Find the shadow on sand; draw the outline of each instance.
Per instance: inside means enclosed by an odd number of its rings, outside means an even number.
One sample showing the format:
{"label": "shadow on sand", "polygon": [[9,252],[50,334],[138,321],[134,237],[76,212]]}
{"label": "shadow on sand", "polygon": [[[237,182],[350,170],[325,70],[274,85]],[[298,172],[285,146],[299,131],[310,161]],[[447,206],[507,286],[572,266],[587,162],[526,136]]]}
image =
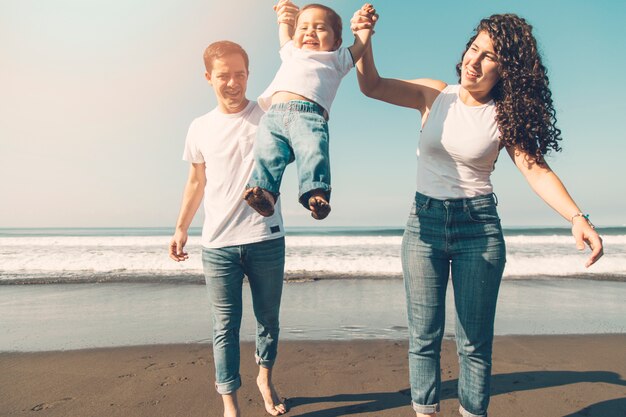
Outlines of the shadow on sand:
{"label": "shadow on sand", "polygon": [[[380,411],[409,406],[410,402],[410,388],[399,391],[356,394],[339,394],[323,397],[298,397],[290,398],[287,402],[293,417],[335,417]],[[620,374],[604,371],[590,371],[586,372],[564,371],[533,371],[507,374],[497,374],[492,377],[491,392],[492,396],[515,392],[553,387],[579,383],[602,383],[626,386],[626,381],[620,378]],[[589,405],[578,411],[561,417],[611,417],[626,416],[626,397],[620,398]],[[322,410],[307,412],[303,414],[297,414],[297,408],[304,405],[316,403],[351,403],[353,404],[336,406]],[[458,379],[443,382],[441,389],[441,400],[456,398]]]}

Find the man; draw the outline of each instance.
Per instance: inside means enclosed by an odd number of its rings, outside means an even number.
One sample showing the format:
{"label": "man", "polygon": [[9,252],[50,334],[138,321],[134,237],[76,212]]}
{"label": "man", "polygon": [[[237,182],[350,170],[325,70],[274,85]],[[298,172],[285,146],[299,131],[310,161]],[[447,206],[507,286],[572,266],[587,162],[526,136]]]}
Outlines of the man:
{"label": "man", "polygon": [[263,113],[257,105],[245,97],[249,72],[247,53],[237,44],[226,40],[210,44],[204,54],[207,81],[213,88],[218,104],[216,108],[192,122],[187,135],[183,159],[191,163],[175,232],[169,247],[170,258],[178,262],[189,259],[184,249],[188,236],[188,228],[204,196],[205,217],[202,235],[202,261],[213,315],[213,347],[216,377],[216,390],[222,395],[225,417],[240,417],[236,393],[241,384],[239,369],[240,356],[239,343],[239,332],[242,314],[242,288],[244,274],[248,277],[257,324],[256,361],[259,366],[257,381],[268,413],[276,416],[287,412],[271,383],[272,367],[276,357],[279,328],[279,310],[283,283],[285,250],[283,226],[279,208],[271,217],[263,217],[247,205],[241,196],[252,170],[254,161],[252,149],[259,120]]}

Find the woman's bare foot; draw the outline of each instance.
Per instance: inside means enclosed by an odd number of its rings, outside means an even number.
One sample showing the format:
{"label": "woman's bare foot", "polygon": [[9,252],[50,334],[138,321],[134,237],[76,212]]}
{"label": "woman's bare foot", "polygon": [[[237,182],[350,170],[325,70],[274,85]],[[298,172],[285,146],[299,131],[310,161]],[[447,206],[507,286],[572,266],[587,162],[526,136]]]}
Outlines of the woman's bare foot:
{"label": "woman's bare foot", "polygon": [[229,394],[223,394],[222,397],[224,408],[224,417],[240,417],[238,405],[236,392]]}
{"label": "woman's bare foot", "polygon": [[243,195],[243,198],[248,204],[251,207],[261,215],[265,217],[268,217],[274,214],[274,198],[272,194],[268,191],[258,186],[256,187],[246,189]]}
{"label": "woman's bare foot", "polygon": [[284,400],[281,400],[276,391],[271,381],[271,369],[262,367],[259,367],[259,374],[257,378],[257,385],[262,396],[267,413],[273,416],[277,416],[285,414],[287,410]]}
{"label": "woman's bare foot", "polygon": [[327,217],[331,210],[330,206],[324,195],[320,194],[315,194],[310,197],[308,201],[309,207],[311,211],[311,216],[317,220],[321,220]]}

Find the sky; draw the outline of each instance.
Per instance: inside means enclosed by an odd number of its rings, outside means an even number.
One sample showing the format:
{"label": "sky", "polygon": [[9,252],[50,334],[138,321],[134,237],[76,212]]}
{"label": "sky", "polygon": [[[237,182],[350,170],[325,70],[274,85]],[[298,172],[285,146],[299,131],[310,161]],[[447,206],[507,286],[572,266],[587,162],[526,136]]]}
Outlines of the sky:
{"label": "sky", "polygon": [[[239,43],[250,53],[249,99],[255,99],[267,87],[279,65],[277,25],[272,1],[156,0],[0,0],[0,227],[174,227],[189,166],[181,159],[188,123],[216,106],[212,90],[204,78],[203,51],[209,43],[226,38]],[[626,65],[626,1],[551,0],[415,1],[389,0],[374,4],[381,16],[372,42],[377,66],[382,76],[398,78],[433,78],[456,83],[455,65],[479,20],[494,13],[518,13],[533,26],[548,73],[564,150],[547,159],[583,211],[599,226],[626,226],[626,116],[624,72]],[[315,221],[297,202],[297,181],[293,164],[287,168],[281,192],[285,226],[404,226],[415,190],[416,158],[420,113],[369,99],[359,91],[354,70],[343,81],[332,108],[330,124],[333,190],[331,215],[322,222]],[[566,222],[532,192],[505,152],[501,153],[492,178],[503,226],[568,226]],[[349,18],[363,3],[351,0],[323,0],[344,18],[344,46],[350,46]],[[201,209],[192,225],[201,226]]]}

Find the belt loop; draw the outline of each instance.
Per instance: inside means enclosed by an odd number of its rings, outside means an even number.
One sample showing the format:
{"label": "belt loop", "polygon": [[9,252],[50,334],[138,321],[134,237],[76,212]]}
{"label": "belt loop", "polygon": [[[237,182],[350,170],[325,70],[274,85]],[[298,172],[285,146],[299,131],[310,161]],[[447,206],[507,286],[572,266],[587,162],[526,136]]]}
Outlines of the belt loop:
{"label": "belt loop", "polygon": [[466,213],[469,210],[468,205],[468,200],[469,199],[465,198],[463,200],[463,209]]}
{"label": "belt loop", "polygon": [[428,196],[424,205],[426,209],[429,209],[430,207],[431,198],[429,197]]}
{"label": "belt loop", "polygon": [[496,194],[494,193],[492,193],[495,206],[499,205],[498,204],[498,199]]}

